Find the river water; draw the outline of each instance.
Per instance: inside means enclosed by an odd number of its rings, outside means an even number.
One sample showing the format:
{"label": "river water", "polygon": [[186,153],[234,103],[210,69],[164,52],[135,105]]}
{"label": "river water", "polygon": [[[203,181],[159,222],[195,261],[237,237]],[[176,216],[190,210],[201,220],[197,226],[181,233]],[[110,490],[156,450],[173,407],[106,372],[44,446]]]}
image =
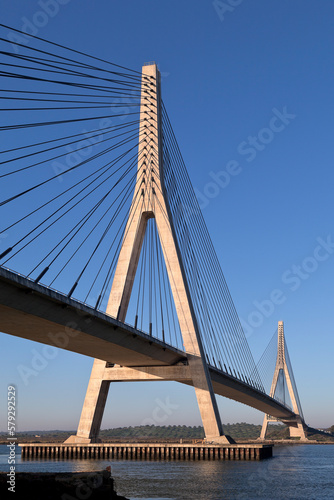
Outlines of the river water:
{"label": "river water", "polygon": [[[212,500],[235,499],[258,500],[301,500],[310,499],[315,500],[330,499],[334,500],[334,445],[292,445],[288,446],[275,446],[273,458],[259,462],[245,461],[173,461],[85,460],[21,460],[19,449],[16,458],[16,471],[58,472],[100,471],[111,465],[112,475],[115,479],[117,492],[133,500],[195,499]],[[0,445],[0,471],[8,471],[8,451],[6,446]]]}

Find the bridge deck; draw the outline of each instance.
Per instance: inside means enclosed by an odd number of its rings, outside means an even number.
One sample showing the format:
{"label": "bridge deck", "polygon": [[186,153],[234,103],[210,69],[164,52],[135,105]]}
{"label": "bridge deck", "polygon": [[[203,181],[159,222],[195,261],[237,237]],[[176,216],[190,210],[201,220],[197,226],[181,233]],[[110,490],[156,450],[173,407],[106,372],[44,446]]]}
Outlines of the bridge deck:
{"label": "bridge deck", "polygon": [[23,338],[63,348],[67,350],[125,366],[173,365],[187,358],[185,353],[156,339],[78,301],[68,298],[64,295],[5,269],[0,268],[0,331]]}
{"label": "bridge deck", "polygon": [[[0,331],[11,335],[54,346],[126,367],[138,367],[171,366],[187,360],[186,353],[140,331],[86,305],[10,271],[0,267]],[[225,373],[210,366],[210,372],[215,393],[248,405],[287,422],[296,414],[264,393]],[[190,377],[179,381],[188,385],[193,385]]]}

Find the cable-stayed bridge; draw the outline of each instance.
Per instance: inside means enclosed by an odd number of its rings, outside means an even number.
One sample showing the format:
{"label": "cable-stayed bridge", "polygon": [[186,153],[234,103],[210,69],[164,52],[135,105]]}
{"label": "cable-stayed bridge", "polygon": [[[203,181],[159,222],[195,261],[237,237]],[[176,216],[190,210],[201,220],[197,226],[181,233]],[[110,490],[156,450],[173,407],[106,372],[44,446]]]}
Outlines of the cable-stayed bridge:
{"label": "cable-stayed bridge", "polygon": [[[289,425],[292,434],[304,438],[305,424],[297,398],[291,397],[292,409],[273,390],[267,395],[250,350],[197,201],[161,95],[160,75],[155,62],[144,65],[141,73],[35,37],[29,47],[17,42],[17,51],[11,51],[7,38],[1,37],[1,46],[3,91],[1,112],[5,118],[1,127],[3,150],[1,154],[2,211],[0,288],[1,332],[60,347],[95,358],[77,433],[69,441],[80,443],[94,442],[98,437],[110,381],[173,380],[194,386],[207,439],[228,443],[224,435],[215,395],[219,394],[249,405]],[[290,380],[291,369],[284,371],[285,357],[281,355],[280,376]]]}

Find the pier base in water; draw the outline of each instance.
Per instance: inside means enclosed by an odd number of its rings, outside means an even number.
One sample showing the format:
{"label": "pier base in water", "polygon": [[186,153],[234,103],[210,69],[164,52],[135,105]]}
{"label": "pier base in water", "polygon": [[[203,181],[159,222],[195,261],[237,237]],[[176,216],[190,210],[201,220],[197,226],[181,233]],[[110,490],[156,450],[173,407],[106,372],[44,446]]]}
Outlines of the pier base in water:
{"label": "pier base in water", "polygon": [[100,443],[79,445],[39,443],[33,443],[31,444],[20,444],[22,459],[134,459],[149,460],[153,459],[172,460],[260,460],[272,457],[272,445],[260,444],[233,444],[229,445],[213,444],[199,444],[159,443],[150,444],[146,443]]}

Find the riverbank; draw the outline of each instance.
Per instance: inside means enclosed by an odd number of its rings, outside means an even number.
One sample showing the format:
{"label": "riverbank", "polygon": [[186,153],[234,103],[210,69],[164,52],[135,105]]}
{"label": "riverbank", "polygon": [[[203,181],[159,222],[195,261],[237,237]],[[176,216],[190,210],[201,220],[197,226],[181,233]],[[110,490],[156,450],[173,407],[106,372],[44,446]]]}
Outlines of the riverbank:
{"label": "riverbank", "polygon": [[63,498],[84,498],[104,500],[128,500],[126,497],[118,495],[115,489],[114,480],[111,475],[109,466],[107,470],[92,472],[42,473],[16,472],[14,476],[9,477],[6,473],[0,472],[0,484],[1,498],[15,498],[15,500],[26,500],[27,498],[57,500]]}

